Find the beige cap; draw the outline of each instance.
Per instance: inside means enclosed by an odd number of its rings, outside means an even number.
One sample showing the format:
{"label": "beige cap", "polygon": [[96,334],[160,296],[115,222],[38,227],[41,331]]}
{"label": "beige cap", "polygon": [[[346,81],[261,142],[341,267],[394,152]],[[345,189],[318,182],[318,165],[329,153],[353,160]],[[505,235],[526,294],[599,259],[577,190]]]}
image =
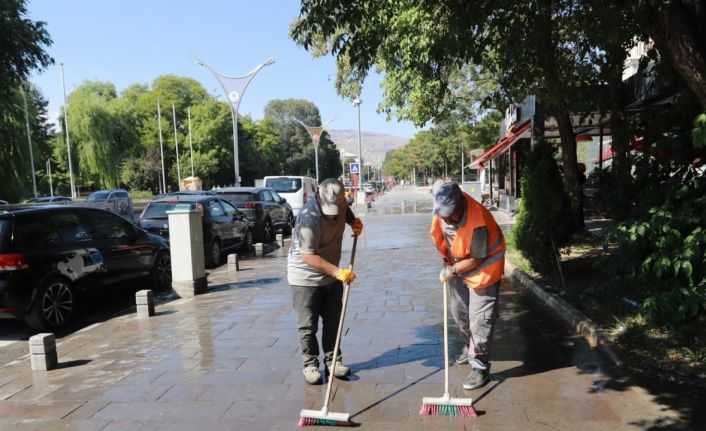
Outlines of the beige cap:
{"label": "beige cap", "polygon": [[322,182],[319,187],[319,194],[322,211],[324,215],[339,215],[339,208],[345,203],[344,188],[343,184],[338,180],[330,177]]}

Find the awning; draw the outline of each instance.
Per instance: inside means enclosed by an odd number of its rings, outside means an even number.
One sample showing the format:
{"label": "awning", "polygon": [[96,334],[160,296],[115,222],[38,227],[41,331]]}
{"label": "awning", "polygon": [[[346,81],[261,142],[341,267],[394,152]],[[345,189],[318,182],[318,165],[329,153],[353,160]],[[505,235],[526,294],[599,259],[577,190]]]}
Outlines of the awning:
{"label": "awning", "polygon": [[532,122],[528,122],[523,125],[511,131],[511,133],[503,138],[499,142],[479,156],[468,165],[472,168],[476,168],[480,165],[481,167],[483,163],[496,157],[503,153],[506,150],[516,141],[524,137],[530,137],[527,133],[531,127]]}

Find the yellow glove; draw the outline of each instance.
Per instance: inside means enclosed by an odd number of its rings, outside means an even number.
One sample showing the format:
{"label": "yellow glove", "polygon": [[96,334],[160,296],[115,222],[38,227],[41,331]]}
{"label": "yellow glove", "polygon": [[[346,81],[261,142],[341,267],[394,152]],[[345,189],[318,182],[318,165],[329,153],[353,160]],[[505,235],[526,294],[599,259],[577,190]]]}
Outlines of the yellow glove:
{"label": "yellow glove", "polygon": [[354,274],[350,268],[338,268],[337,272],[335,273],[335,277],[336,279],[348,284],[355,280],[356,278],[355,274]]}
{"label": "yellow glove", "polygon": [[351,226],[355,237],[360,236],[363,230],[363,224],[360,218],[355,218]]}
{"label": "yellow glove", "polygon": [[456,275],[453,272],[454,268],[453,266],[444,266],[441,270],[439,276],[439,278],[440,282],[445,283]]}

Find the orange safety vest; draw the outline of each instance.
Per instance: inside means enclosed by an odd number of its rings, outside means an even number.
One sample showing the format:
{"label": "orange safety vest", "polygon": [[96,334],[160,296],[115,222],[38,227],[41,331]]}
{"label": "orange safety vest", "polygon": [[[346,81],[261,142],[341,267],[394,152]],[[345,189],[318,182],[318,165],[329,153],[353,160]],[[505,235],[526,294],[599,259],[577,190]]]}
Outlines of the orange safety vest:
{"label": "orange safety vest", "polygon": [[[474,229],[481,227],[486,227],[488,231],[487,245],[488,255],[480,265],[463,275],[465,284],[471,288],[483,288],[498,282],[502,277],[504,269],[505,242],[503,234],[490,212],[482,205],[467,194],[463,193],[467,205],[466,212],[466,223],[457,230],[451,249],[452,257],[458,260],[468,258],[471,254],[471,242]],[[442,257],[450,261],[448,245],[444,234],[440,216],[433,216],[430,234],[435,245]]]}

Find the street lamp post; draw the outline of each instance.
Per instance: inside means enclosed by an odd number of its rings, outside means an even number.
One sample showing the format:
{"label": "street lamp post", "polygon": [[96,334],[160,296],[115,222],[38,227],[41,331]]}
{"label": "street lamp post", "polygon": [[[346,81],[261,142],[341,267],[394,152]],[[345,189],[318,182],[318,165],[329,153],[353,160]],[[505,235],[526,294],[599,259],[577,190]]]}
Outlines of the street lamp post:
{"label": "street lamp post", "polygon": [[363,174],[364,170],[363,165],[362,149],[361,138],[361,125],[360,106],[362,102],[360,98],[356,97],[353,101],[353,106],[357,108],[358,139],[359,171],[359,186],[357,202],[360,203],[361,201],[361,194],[363,206],[365,206],[365,193],[360,186],[362,185]]}
{"label": "street lamp post", "polygon": [[330,123],[333,119],[330,120],[320,126],[308,126],[300,120],[296,119],[294,120],[304,127],[309,134],[313,142],[315,150],[315,167],[317,184],[319,181],[319,172],[318,153],[318,149],[319,141],[326,125]]}
{"label": "street lamp post", "polygon": [[214,75],[221,85],[227,96],[231,110],[233,124],[234,154],[234,163],[235,185],[240,187],[239,161],[237,128],[237,121],[239,105],[243,94],[248,85],[256,73],[264,67],[274,63],[274,59],[269,59],[258,65],[251,71],[243,75],[232,77],[226,76],[218,73],[205,63],[199,59],[195,58],[198,64],[206,68]]}
{"label": "street lamp post", "polygon": [[25,116],[27,133],[28,143],[30,157],[32,178],[33,184],[33,195],[35,199],[37,196],[37,192],[36,177],[34,165],[33,152],[31,137],[31,130],[29,121],[28,106],[26,97],[25,92],[23,87],[20,88],[22,94],[24,105]]}
{"label": "street lamp post", "polygon": [[63,63],[60,63],[61,69],[62,84],[64,105],[64,117],[66,140],[68,156],[68,164],[70,179],[70,190],[72,198],[76,198],[75,184],[74,180],[72,162],[70,141],[69,137],[68,118],[68,108],[66,100],[65,81],[64,74],[64,70]]}

